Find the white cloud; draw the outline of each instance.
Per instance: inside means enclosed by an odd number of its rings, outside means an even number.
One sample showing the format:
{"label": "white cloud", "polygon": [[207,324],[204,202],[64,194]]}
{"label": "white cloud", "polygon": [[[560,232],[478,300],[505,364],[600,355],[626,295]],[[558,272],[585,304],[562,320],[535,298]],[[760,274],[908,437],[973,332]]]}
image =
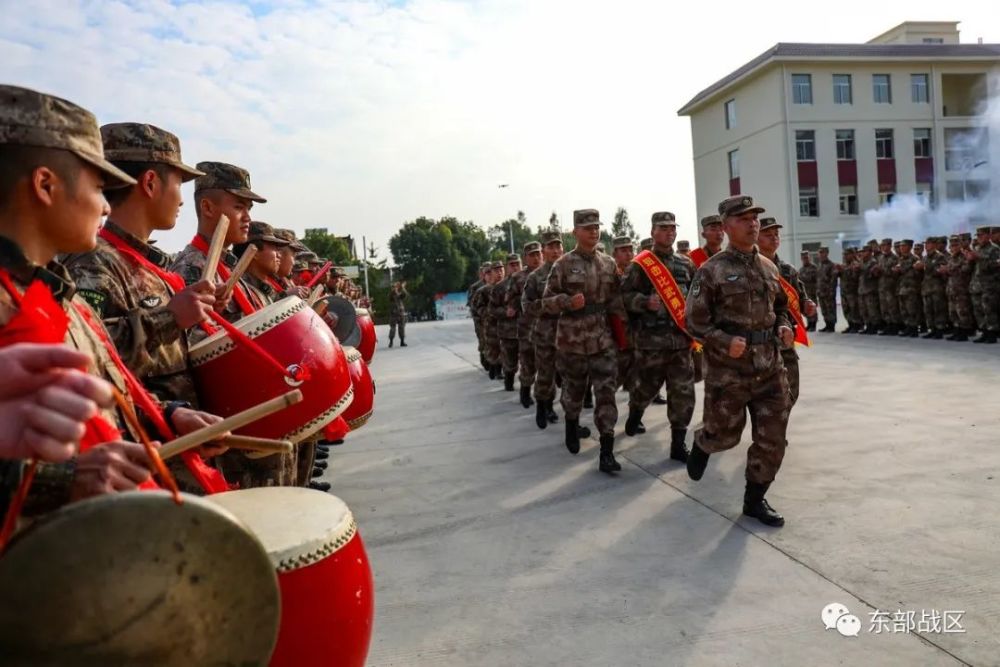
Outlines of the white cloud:
{"label": "white cloud", "polygon": [[[641,230],[651,211],[668,208],[682,219],[681,237],[695,238],[695,212],[688,121],[675,113],[696,92],[778,41],[862,41],[903,20],[939,17],[940,4],[919,0],[900,10],[853,1],[805,11],[800,3],[701,3],[695,6],[628,0],[604,3],[509,0],[385,2],[381,0],[259,3],[55,1],[5,4],[0,40],[3,80],[58,94],[92,109],[102,122],[133,120],[155,123],[180,135],[188,162],[214,158],[250,168],[255,189],[271,200],[255,210],[260,219],[292,228],[329,227],[338,234],[366,235],[386,252],[386,241],[406,219],[449,214],[487,226],[525,209],[532,225],[543,224],[554,208],[567,223],[574,208],[596,206],[609,220],[616,206],[626,205]],[[967,42],[980,35],[995,43],[1000,37],[975,31],[995,28],[987,7],[957,2],[948,11],[965,22]],[[190,237],[194,224],[190,204],[176,229],[162,237],[166,248],[177,249]]]}

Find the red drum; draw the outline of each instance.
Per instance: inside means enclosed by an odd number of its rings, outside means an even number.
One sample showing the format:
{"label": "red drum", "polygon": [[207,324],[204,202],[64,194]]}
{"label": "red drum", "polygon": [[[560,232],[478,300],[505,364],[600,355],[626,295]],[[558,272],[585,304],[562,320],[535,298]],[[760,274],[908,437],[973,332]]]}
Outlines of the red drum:
{"label": "red drum", "polygon": [[305,397],[302,402],[250,424],[239,432],[245,435],[298,442],[323,428],[345,410],[352,400],[353,391],[345,354],[329,328],[306,303],[297,297],[291,295],[236,322],[236,327],[288,368],[298,367],[306,370],[306,379],[298,382],[279,375],[274,368],[245,347],[234,343],[227,332],[220,330],[190,348],[190,359],[202,409],[226,417],[298,387]]}
{"label": "red drum", "polygon": [[374,323],[370,313],[367,309],[357,308],[357,324],[361,331],[361,341],[357,346],[366,364],[370,364],[375,353],[377,342],[377,336]]}
{"label": "red drum", "polygon": [[363,667],[369,649],[374,613],[373,579],[366,553],[352,514],[344,502],[332,495],[298,487],[263,487],[216,494],[205,498],[240,518],[264,545],[277,571],[281,598],[281,615],[277,644],[269,665],[273,667]]}
{"label": "red drum", "polygon": [[375,391],[374,383],[367,365],[364,361],[360,352],[354,347],[344,347],[352,383],[354,395],[351,405],[344,411],[342,416],[346,421],[352,431],[360,428],[368,421],[372,414]]}

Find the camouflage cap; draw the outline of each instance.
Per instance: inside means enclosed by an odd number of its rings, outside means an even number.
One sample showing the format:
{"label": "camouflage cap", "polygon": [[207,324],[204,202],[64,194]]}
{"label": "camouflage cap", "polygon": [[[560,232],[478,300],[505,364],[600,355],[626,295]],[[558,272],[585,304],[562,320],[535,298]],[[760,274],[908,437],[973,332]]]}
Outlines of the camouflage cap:
{"label": "camouflage cap", "polygon": [[950,243],[959,243],[961,240],[961,236],[957,234],[954,234],[948,237],[949,244]]}
{"label": "camouflage cap", "polygon": [[630,237],[626,236],[621,236],[613,239],[612,243],[612,247],[615,249],[628,247],[629,248],[634,248],[634,242]]}
{"label": "camouflage cap", "polygon": [[760,231],[772,228],[783,228],[783,225],[779,224],[774,217],[764,217],[759,219],[760,225]]}
{"label": "camouflage cap", "polygon": [[646,238],[641,240],[640,244],[640,248],[643,250],[649,249],[653,247],[653,242],[652,238]]}
{"label": "camouflage cap", "polygon": [[701,218],[700,223],[701,227],[704,229],[711,225],[722,225],[722,220],[720,216],[714,214]]}
{"label": "camouflage cap", "polygon": [[242,198],[251,200],[260,203],[267,203],[265,199],[251,190],[249,171],[237,166],[220,162],[205,161],[197,163],[197,169],[205,173],[195,180],[195,192],[214,189],[220,189]]}
{"label": "camouflage cap", "polygon": [[280,246],[288,246],[290,242],[277,236],[273,227],[266,222],[258,221],[250,221],[247,241],[250,242],[258,241]]}
{"label": "camouflage cap", "polygon": [[308,260],[310,265],[322,265],[326,263],[326,258],[319,257],[319,256],[314,254],[314,257]]}
{"label": "camouflage cap", "polygon": [[103,125],[100,129],[104,148],[105,158],[113,162],[143,162],[167,164],[181,172],[183,181],[187,182],[205,173],[183,163],[179,139],[172,133],[149,124],[126,122]]}
{"label": "camouflage cap", "polygon": [[976,228],[976,234],[988,234],[992,233],[992,226],[980,226]]}
{"label": "camouflage cap", "polygon": [[718,206],[719,217],[723,218],[742,215],[748,213],[761,213],[766,212],[764,208],[754,204],[752,196],[739,194],[725,199],[720,202]]}
{"label": "camouflage cap", "polygon": [[870,253],[874,251],[874,249],[872,245],[866,244],[858,249],[858,251],[864,253],[864,252],[868,252]]}
{"label": "camouflage cap", "polygon": [[556,242],[562,243],[562,237],[561,232],[554,230],[542,232],[541,239],[541,244],[546,245]]}
{"label": "camouflage cap", "polygon": [[[811,252],[807,250],[803,250],[800,252],[800,256],[810,256]],[[852,248],[846,248],[844,252],[852,250]]]}
{"label": "camouflage cap", "polygon": [[884,238],[880,241],[879,245],[892,245],[893,241],[891,238]]}
{"label": "camouflage cap", "polygon": [[90,112],[64,99],[17,86],[0,85],[0,145],[13,145],[66,150],[101,171],[106,177],[105,189],[136,184],[135,180],[109,162],[105,156],[100,133],[95,116]]}
{"label": "camouflage cap", "polygon": [[309,251],[301,252],[296,254],[295,258],[297,262],[310,262],[318,259],[317,255],[313,252]]}
{"label": "camouflage cap", "polygon": [[308,249],[303,243],[298,240],[294,230],[288,229],[274,229],[274,235],[279,238],[289,242],[291,249],[297,253],[307,251]]}
{"label": "camouflage cap", "polygon": [[653,226],[677,226],[676,219],[673,213],[668,211],[654,212],[651,217],[651,222]]}
{"label": "camouflage cap", "polygon": [[503,269],[504,267],[504,263],[500,261],[494,261],[491,265],[491,269],[495,270],[498,269]]}
{"label": "camouflage cap", "polygon": [[901,246],[905,245],[913,247],[914,243],[912,239],[903,239],[899,241],[898,240],[897,246]]}
{"label": "camouflage cap", "polygon": [[[846,255],[854,254],[858,249],[854,247],[847,247],[843,249],[843,253]],[[810,252],[806,251],[802,251],[802,256],[808,256]]]}
{"label": "camouflage cap", "polygon": [[492,262],[487,261],[482,263],[479,268],[481,272],[484,271],[490,270],[492,267]]}
{"label": "camouflage cap", "polygon": [[521,263],[521,256],[515,253],[511,253],[507,255],[506,260],[506,264],[517,263]]}
{"label": "camouflage cap", "polygon": [[574,228],[603,224],[600,220],[599,210],[595,209],[582,209],[580,210],[575,210],[573,214],[574,218]]}
{"label": "camouflage cap", "polygon": [[829,252],[829,248],[825,246],[820,246],[817,250],[818,252],[827,253]]}
{"label": "camouflage cap", "polygon": [[960,233],[960,238],[965,241],[971,241],[972,237],[972,235],[970,232]]}
{"label": "camouflage cap", "polygon": [[524,256],[536,252],[541,252],[542,248],[542,244],[536,241],[532,241],[524,244],[523,249]]}
{"label": "camouflage cap", "polygon": [[681,240],[677,242],[677,251],[685,251],[690,249],[690,245],[689,241],[685,240]]}

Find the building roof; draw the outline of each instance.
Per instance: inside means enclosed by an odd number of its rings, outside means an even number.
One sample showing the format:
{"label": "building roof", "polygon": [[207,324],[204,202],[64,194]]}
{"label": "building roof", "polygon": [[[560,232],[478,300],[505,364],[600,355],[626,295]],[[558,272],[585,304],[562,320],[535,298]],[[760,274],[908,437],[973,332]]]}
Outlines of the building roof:
{"label": "building roof", "polygon": [[687,115],[702,104],[741,80],[777,61],[826,60],[941,60],[1000,60],[1000,44],[827,44],[805,43],[779,43],[697,94],[678,111],[678,115]]}

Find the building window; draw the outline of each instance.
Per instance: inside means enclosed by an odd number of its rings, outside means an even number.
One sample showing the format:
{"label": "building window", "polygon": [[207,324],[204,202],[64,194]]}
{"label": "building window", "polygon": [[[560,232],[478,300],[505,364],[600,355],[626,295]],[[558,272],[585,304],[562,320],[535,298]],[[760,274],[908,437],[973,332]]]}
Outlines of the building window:
{"label": "building window", "polygon": [[876,149],[876,157],[879,159],[894,159],[893,129],[875,129]]}
{"label": "building window", "polygon": [[853,185],[840,185],[840,211],[841,215],[858,215],[858,207],[857,188]]}
{"label": "building window", "polygon": [[987,180],[950,180],[946,182],[946,195],[947,199],[960,201],[980,199],[986,197],[989,193],[991,183]]}
{"label": "building window", "polygon": [[736,125],[736,116],[735,99],[727,101],[724,105],[725,119],[725,125],[726,129],[733,129]]}
{"label": "building window", "polygon": [[944,44],[944,38],[924,37],[926,38],[922,38],[922,44]]}
{"label": "building window", "polygon": [[931,150],[931,129],[927,128],[918,128],[913,130],[914,136],[914,157],[919,158],[928,158],[932,157]]}
{"label": "building window", "polygon": [[852,96],[851,75],[847,74],[833,74],[833,93],[834,103],[840,105],[848,105],[852,104]]}
{"label": "building window", "polygon": [[793,104],[812,104],[813,100],[812,97],[811,74],[791,74],[792,84]]}
{"label": "building window", "polygon": [[819,217],[817,188],[800,188],[799,197],[800,217]]}
{"label": "building window", "polygon": [[729,179],[731,180],[736,179],[740,177],[739,161],[739,150],[735,150],[728,152]]}
{"label": "building window", "polygon": [[796,155],[797,161],[815,161],[815,133],[813,130],[795,131]]}
{"label": "building window", "polygon": [[933,206],[934,202],[933,191],[933,184],[925,182],[916,182],[916,195],[926,206]]}
{"label": "building window", "polygon": [[929,78],[927,74],[911,74],[911,98],[913,103],[929,103]]}
{"label": "building window", "polygon": [[949,171],[970,171],[987,163],[988,159],[988,135],[984,129],[974,128],[946,128],[944,132],[945,152],[945,169]]}
{"label": "building window", "polygon": [[892,202],[894,198],[896,193],[891,191],[878,192],[878,202],[880,207],[888,204]]}
{"label": "building window", "polygon": [[875,103],[884,104],[891,104],[891,80],[889,74],[873,74],[873,99]]}
{"label": "building window", "polygon": [[855,160],[855,149],[854,130],[836,130],[836,138],[837,160]]}

